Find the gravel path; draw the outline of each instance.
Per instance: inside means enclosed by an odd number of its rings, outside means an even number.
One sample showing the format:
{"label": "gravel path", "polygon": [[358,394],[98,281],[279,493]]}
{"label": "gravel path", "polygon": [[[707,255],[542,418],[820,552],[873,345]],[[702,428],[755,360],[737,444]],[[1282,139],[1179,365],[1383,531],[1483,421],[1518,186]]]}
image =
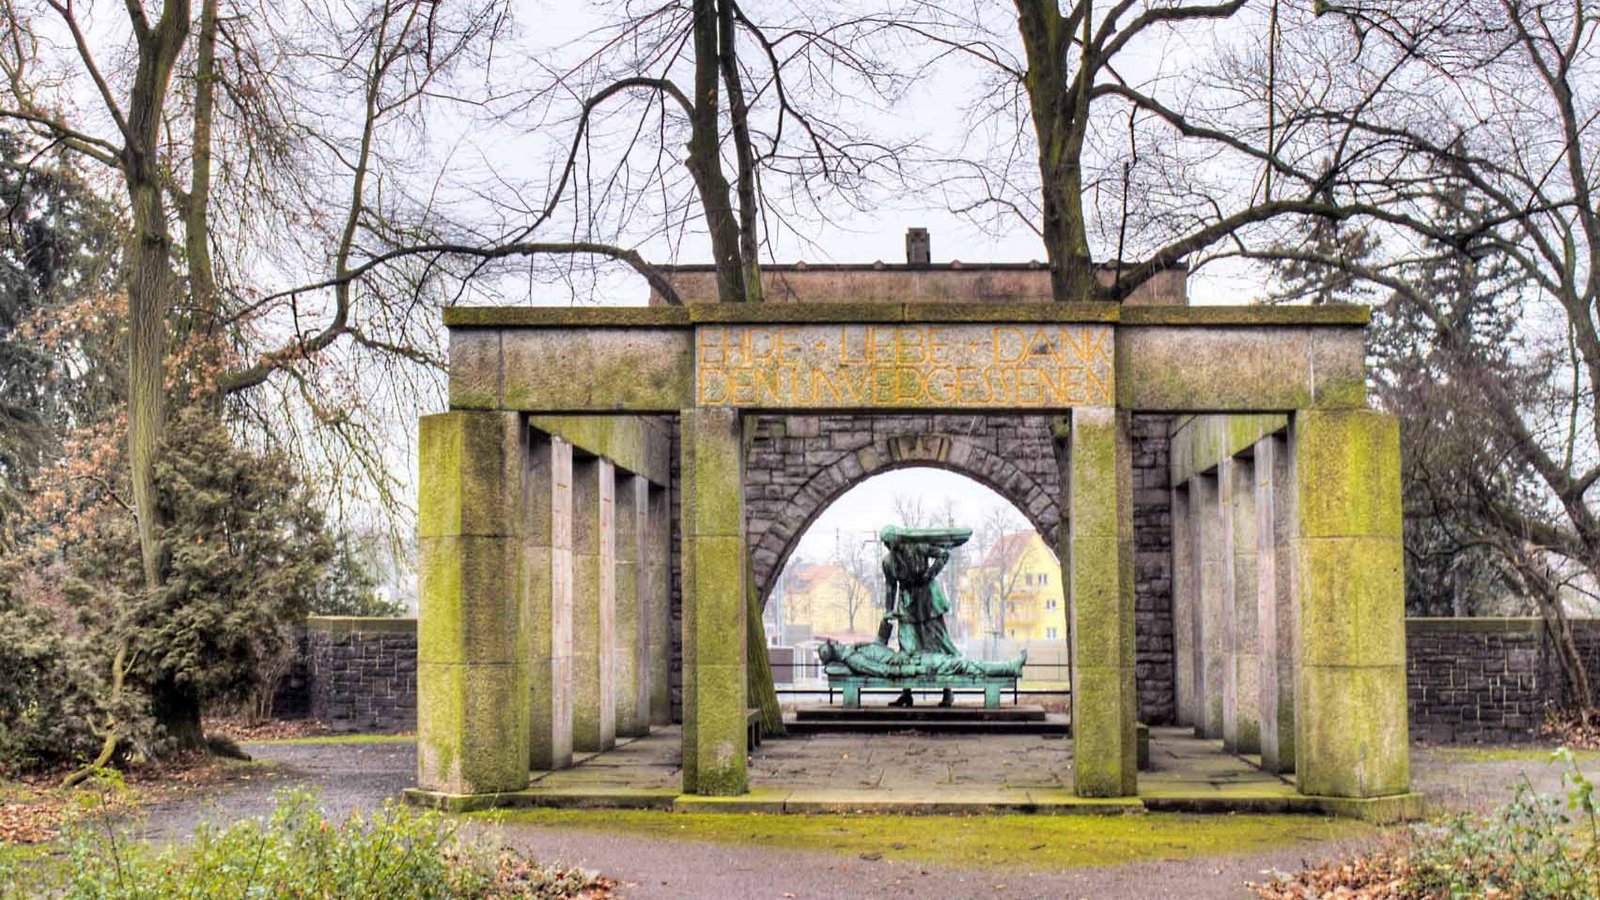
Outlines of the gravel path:
{"label": "gravel path", "polygon": [[[1333,843],[1305,844],[1265,854],[1140,863],[1057,872],[945,869],[886,859],[873,861],[821,852],[719,844],[522,825],[484,825],[489,836],[539,859],[581,865],[619,879],[625,898],[979,897],[1148,898],[1240,898],[1249,896],[1244,884],[1273,869],[1292,870],[1352,848]],[[248,745],[249,752],[274,764],[270,769],[219,789],[210,796],[169,800],[149,805],[138,830],[152,839],[175,839],[189,833],[198,822],[228,820],[270,812],[275,791],[290,786],[317,788],[332,816],[376,806],[412,783],[415,750],[409,741],[373,743]],[[1557,777],[1552,767],[1525,761],[1463,761],[1438,752],[1418,749],[1414,764],[1417,787],[1452,806],[1489,804],[1508,795],[1508,786],[1528,775],[1540,789],[1554,790]]]}

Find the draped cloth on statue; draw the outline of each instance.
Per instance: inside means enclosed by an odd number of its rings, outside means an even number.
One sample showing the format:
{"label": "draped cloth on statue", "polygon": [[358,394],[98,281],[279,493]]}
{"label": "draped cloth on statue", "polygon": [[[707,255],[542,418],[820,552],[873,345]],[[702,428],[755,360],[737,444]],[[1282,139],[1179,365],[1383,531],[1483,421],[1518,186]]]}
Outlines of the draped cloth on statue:
{"label": "draped cloth on statue", "polygon": [[951,609],[950,602],[937,577],[948,561],[951,548],[964,543],[971,535],[970,529],[903,529],[887,525],[879,534],[887,550],[881,561],[885,582],[885,601],[888,617],[898,622],[898,641],[900,649],[907,653],[930,653],[961,656],[949,634],[943,618]]}
{"label": "draped cloth on statue", "polygon": [[1027,653],[1011,660],[993,662],[974,660],[960,656],[935,652],[916,653],[892,649],[876,641],[845,645],[828,639],[819,647],[818,654],[830,675],[853,675],[892,679],[910,679],[946,677],[982,678],[987,677],[1020,677]]}

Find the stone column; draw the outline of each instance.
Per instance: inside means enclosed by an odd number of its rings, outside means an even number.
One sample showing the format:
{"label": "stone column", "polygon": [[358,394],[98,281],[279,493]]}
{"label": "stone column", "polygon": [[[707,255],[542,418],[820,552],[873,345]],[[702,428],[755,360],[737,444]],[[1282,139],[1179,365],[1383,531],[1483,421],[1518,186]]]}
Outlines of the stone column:
{"label": "stone column", "polygon": [[645,616],[648,621],[648,645],[646,657],[648,670],[649,720],[651,725],[668,725],[672,722],[671,661],[673,634],[670,570],[672,516],[669,491],[663,486],[650,485],[649,489],[642,557],[645,579]]}
{"label": "stone column", "polygon": [[1199,596],[1196,607],[1195,644],[1199,675],[1199,715],[1195,727],[1196,736],[1219,740],[1223,735],[1223,682],[1227,659],[1224,631],[1224,591],[1231,578],[1231,564],[1224,566],[1223,516],[1219,477],[1214,471],[1196,476],[1191,482],[1191,520],[1193,524],[1193,554],[1198,571]]}
{"label": "stone column", "polygon": [[572,764],[573,617],[572,488],[573,451],[571,444],[559,437],[533,432],[526,480],[530,523],[525,544],[532,627],[531,739],[530,766],[537,771],[564,768]]}
{"label": "stone column", "polygon": [[528,605],[521,573],[524,517],[522,480],[528,430],[517,413],[456,411],[421,418],[419,448],[419,491],[418,784],[422,789],[454,794],[523,790],[529,782],[529,638]]}
{"label": "stone column", "polygon": [[1257,533],[1258,620],[1261,661],[1261,753],[1263,770],[1283,774],[1294,770],[1294,730],[1295,726],[1294,675],[1296,608],[1292,545],[1293,527],[1293,484],[1286,436],[1273,434],[1256,443],[1254,456]]}
{"label": "stone column", "polygon": [[644,537],[648,484],[641,476],[623,473],[618,475],[615,496],[616,532],[616,607],[613,662],[616,732],[618,736],[639,736],[649,732],[649,718],[646,656],[648,621],[641,609],[645,594],[644,567],[639,563]]}
{"label": "stone column", "polygon": [[1224,671],[1224,704],[1223,737],[1225,750],[1241,754],[1259,753],[1260,747],[1260,657],[1259,653],[1256,518],[1254,487],[1255,483],[1253,460],[1247,457],[1233,457],[1222,460],[1220,477],[1224,493],[1224,539],[1226,557],[1232,561],[1227,582],[1231,592],[1223,598],[1227,606],[1224,630],[1227,636],[1228,664]]}
{"label": "stone column", "polygon": [[1130,414],[1107,407],[1073,409],[1066,468],[1062,481],[1067,522],[1062,558],[1067,562],[1072,644],[1072,724],[1076,793],[1086,797],[1116,797],[1136,795],[1134,604]]}
{"label": "stone column", "polygon": [[1409,789],[1408,723],[1405,672],[1404,598],[1398,420],[1392,415],[1366,410],[1298,411],[1293,418],[1291,437],[1296,488],[1299,673],[1295,760],[1299,791],[1309,795],[1370,797],[1402,793]]}
{"label": "stone column", "polygon": [[683,730],[683,775],[685,792],[706,795],[736,795],[747,791],[746,702],[746,550],[742,475],[743,430],[739,414],[732,409],[698,408],[681,413],[681,471],[684,725]]}
{"label": "stone column", "polygon": [[1174,635],[1174,671],[1176,724],[1192,726],[1199,720],[1199,685],[1196,676],[1195,620],[1198,583],[1194,566],[1190,515],[1190,487],[1186,483],[1172,487],[1171,496],[1172,548],[1172,615]]}
{"label": "stone column", "polygon": [[614,475],[613,463],[605,458],[589,457],[573,461],[573,557],[574,561],[573,652],[573,749],[588,752],[608,750],[615,745],[616,725],[612,659],[614,644],[616,589]]}

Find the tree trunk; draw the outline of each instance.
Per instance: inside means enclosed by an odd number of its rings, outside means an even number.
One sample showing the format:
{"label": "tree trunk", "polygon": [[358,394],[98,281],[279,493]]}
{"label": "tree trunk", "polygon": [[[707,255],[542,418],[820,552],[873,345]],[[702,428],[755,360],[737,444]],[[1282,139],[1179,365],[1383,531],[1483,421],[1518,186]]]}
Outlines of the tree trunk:
{"label": "tree trunk", "polygon": [[179,752],[206,749],[201,718],[202,706],[198,695],[191,687],[179,684],[169,676],[164,676],[150,687],[152,713],[163,729],[171,748]]}
{"label": "tree trunk", "polygon": [[[1080,302],[1094,299],[1097,291],[1082,206],[1082,154],[1088,119],[1088,90],[1092,68],[1089,50],[1083,49],[1076,77],[1068,78],[1068,63],[1075,46],[1070,21],[1059,14],[1056,3],[1043,4],[1032,0],[1016,0],[1018,23],[1028,65],[1024,80],[1038,142],[1038,156],[1042,187],[1043,239],[1051,270],[1052,297],[1056,302]],[[1088,0],[1084,0],[1082,47],[1089,47],[1090,18]]]}
{"label": "tree trunk", "polygon": [[687,166],[695,182],[705,215],[717,274],[719,302],[742,302],[747,299],[740,249],[740,229],[730,198],[730,185],[723,171],[720,154],[719,52],[717,0],[695,0],[693,34],[695,53],[695,88]]}
{"label": "tree trunk", "polygon": [[748,121],[748,110],[737,60],[735,19],[732,0],[718,0],[719,20],[719,64],[727,91],[733,142],[736,151],[741,273],[744,289],[744,299],[748,302],[761,302],[763,298],[759,257],[759,211],[755,170],[756,162]]}
{"label": "tree trunk", "polygon": [[[162,184],[162,166],[159,155],[166,100],[177,59],[189,33],[191,8],[187,0],[167,0],[153,28],[140,13],[134,29],[138,52],[137,65],[129,94],[121,168],[130,199],[132,231],[128,256],[128,402],[127,419],[131,478],[145,584],[150,591],[160,590],[166,577],[161,538],[166,518],[157,496],[153,469],[167,418],[165,367],[167,317],[178,289]],[[191,694],[187,700],[156,684],[154,715],[182,747],[204,745],[199,736],[199,700]]]}

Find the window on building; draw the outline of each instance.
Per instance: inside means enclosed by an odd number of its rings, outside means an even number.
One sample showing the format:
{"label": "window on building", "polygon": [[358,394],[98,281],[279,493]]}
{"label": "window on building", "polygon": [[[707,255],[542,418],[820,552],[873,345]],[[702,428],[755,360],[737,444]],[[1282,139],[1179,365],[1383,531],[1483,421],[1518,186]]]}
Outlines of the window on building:
{"label": "window on building", "polygon": [[1049,585],[1049,578],[1048,573],[1039,573],[1038,578],[1038,583],[1041,585]]}
{"label": "window on building", "polygon": [[1054,639],[1058,638],[1058,629],[1054,627],[1049,627],[1046,629],[1047,635],[1047,639]]}
{"label": "window on building", "polygon": [[1046,601],[1045,608],[1048,610],[1054,610],[1058,608],[1058,601],[1055,599],[1050,599]]}

